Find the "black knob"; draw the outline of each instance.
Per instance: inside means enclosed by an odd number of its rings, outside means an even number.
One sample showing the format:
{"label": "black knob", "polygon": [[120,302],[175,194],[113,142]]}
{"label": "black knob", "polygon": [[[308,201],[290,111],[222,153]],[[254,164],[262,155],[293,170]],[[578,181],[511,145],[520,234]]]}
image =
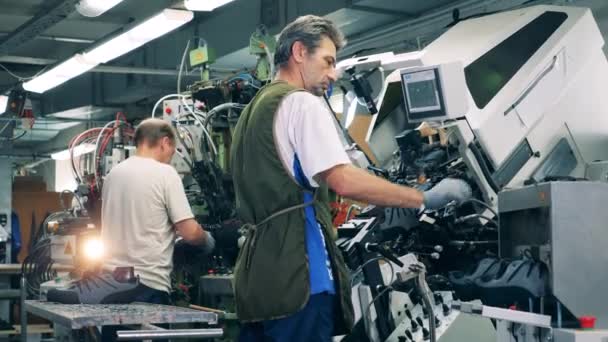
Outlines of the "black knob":
{"label": "black knob", "polygon": [[444,303],[443,302],[443,296],[439,293],[434,293],[434,299],[436,304]]}
{"label": "black knob", "polygon": [[405,312],[406,316],[411,320],[413,319],[412,316],[411,311],[408,309],[406,309]]}
{"label": "black knob", "polygon": [[411,327],[413,332],[417,332],[418,330],[418,325],[415,320],[412,320],[411,323]]}
{"label": "black knob", "polygon": [[407,340],[405,336],[398,336],[398,342],[407,342]]}
{"label": "black knob", "polygon": [[405,335],[412,341],[414,341],[414,339],[412,333],[408,330],[406,329],[405,331]]}
{"label": "black knob", "polygon": [[423,327],[423,339],[425,340],[429,340],[430,338],[430,334],[429,330]]}
{"label": "black knob", "polygon": [[425,319],[429,317],[429,313],[427,309],[424,307],[422,308],[423,316]]}
{"label": "black knob", "polygon": [[424,325],[421,317],[417,317],[416,320],[419,325],[423,327]]}
{"label": "black knob", "polygon": [[446,304],[442,304],[442,308],[444,316],[445,316],[449,315],[451,311],[450,307]]}
{"label": "black knob", "polygon": [[435,323],[436,327],[439,327],[441,325],[441,321],[439,320],[437,316],[435,316]]}

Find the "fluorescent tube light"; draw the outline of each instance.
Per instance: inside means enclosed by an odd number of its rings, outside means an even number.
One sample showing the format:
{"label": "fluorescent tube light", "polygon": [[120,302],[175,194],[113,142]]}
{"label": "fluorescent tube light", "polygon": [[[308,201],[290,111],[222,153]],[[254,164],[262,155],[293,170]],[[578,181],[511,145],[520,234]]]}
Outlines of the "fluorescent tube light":
{"label": "fluorescent tube light", "polygon": [[189,10],[194,11],[212,11],[216,8],[220,7],[234,0],[184,0],[184,7]]}
{"label": "fluorescent tube light", "polygon": [[0,95],[0,115],[1,115],[6,111],[8,103],[8,96],[2,95]]}
{"label": "fluorescent tube light", "polygon": [[[95,149],[96,144],[92,144],[84,143],[86,144],[81,144],[74,147],[74,157],[77,157],[82,155],[85,154],[93,152]],[[61,151],[53,153],[50,155],[52,159],[57,160],[67,160],[71,159],[70,149],[66,149]]]}
{"label": "fluorescent tube light", "polygon": [[141,46],[148,42],[176,29],[192,20],[193,16],[193,12],[187,11],[170,9],[166,9],[158,14],[136,26],[88,52],[84,53],[84,57],[89,61],[95,63],[105,63]]}
{"label": "fluorescent tube light", "polygon": [[118,4],[124,0],[81,0],[76,6],[77,11],[83,16],[92,17],[97,17]]}
{"label": "fluorescent tube light", "polygon": [[189,11],[169,9],[165,9],[158,14],[133,27],[127,31],[107,41],[85,53],[76,55],[46,72],[23,84],[25,90],[38,93],[42,93],[57,86],[62,83],[87,71],[102,63],[105,63],[141,46],[148,42],[157,38],[191,21],[193,17],[193,13]]}
{"label": "fluorescent tube light", "polygon": [[23,88],[28,91],[38,93],[42,93],[59,85],[70,79],[82,74],[96,66],[96,64],[87,62],[80,53],[76,55],[45,72],[31,80],[24,83]]}

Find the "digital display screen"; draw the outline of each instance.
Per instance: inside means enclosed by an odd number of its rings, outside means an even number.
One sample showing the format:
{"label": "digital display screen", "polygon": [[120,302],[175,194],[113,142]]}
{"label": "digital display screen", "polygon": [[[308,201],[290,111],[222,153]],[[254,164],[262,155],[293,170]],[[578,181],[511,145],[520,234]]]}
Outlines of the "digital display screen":
{"label": "digital display screen", "polygon": [[427,70],[416,72],[403,74],[402,79],[405,92],[407,98],[408,110],[413,113],[441,110],[441,105],[439,97],[439,92],[437,88],[437,79],[434,70]]}

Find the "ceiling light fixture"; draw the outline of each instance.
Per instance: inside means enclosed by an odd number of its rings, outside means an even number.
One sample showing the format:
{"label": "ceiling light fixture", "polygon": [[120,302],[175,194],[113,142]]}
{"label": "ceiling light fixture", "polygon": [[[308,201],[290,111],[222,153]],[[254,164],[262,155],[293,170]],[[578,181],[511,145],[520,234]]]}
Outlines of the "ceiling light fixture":
{"label": "ceiling light fixture", "polygon": [[0,115],[1,115],[6,112],[7,107],[8,103],[8,96],[4,95],[0,95]]}
{"label": "ceiling light fixture", "polygon": [[99,64],[107,62],[125,54],[163,35],[176,29],[192,20],[194,14],[189,11],[170,9],[165,9],[156,15],[136,25],[116,36],[81,54],[77,54],[66,61],[61,63],[50,70],[23,84],[24,89],[31,92],[42,93],[59,85],[85,72],[90,70]]}
{"label": "ceiling light fixture", "polygon": [[[73,148],[73,156],[76,157],[80,156],[84,154],[90,153],[94,151],[96,146],[95,144],[90,144],[86,143],[84,144],[80,144]],[[59,151],[51,154],[50,157],[54,160],[68,160],[72,158],[70,149],[64,149],[66,150]]]}
{"label": "ceiling light fixture", "polygon": [[97,63],[105,63],[122,55],[143,45],[148,42],[176,29],[192,20],[194,14],[189,11],[170,9],[166,9],[158,14],[136,25],[127,31],[115,37],[95,48],[89,51],[84,53],[84,57],[89,61]]}
{"label": "ceiling light fixture", "polygon": [[102,14],[118,4],[124,0],[81,0],[76,6],[76,10],[82,15],[88,17],[96,17]]}
{"label": "ceiling light fixture", "polygon": [[194,11],[212,11],[216,8],[220,7],[234,0],[184,0],[184,7],[189,10]]}
{"label": "ceiling light fixture", "polygon": [[42,93],[59,85],[77,76],[82,74],[95,67],[96,64],[87,62],[79,53],[69,59],[61,63],[31,80],[24,83],[23,88],[28,91],[38,93]]}

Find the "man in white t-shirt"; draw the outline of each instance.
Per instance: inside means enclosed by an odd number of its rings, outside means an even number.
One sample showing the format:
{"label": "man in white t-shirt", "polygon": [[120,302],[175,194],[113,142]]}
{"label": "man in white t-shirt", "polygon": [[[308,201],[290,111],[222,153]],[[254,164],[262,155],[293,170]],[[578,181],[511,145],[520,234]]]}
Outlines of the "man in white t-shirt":
{"label": "man in white t-shirt", "polygon": [[[112,303],[145,302],[161,304],[169,304],[169,294],[171,290],[170,274],[173,266],[172,258],[176,237],[181,237],[187,243],[200,246],[209,253],[214,247],[214,238],[196,222],[186,197],[182,182],[177,172],[169,163],[175,151],[176,137],[173,128],[165,121],[158,119],[147,119],[140,123],[135,132],[136,154],[114,167],[105,179],[102,192],[102,223],[101,236],[106,253],[104,263],[104,273],[83,279],[69,291],[58,292],[55,298],[64,303]],[[119,271],[133,266],[135,276],[139,276],[139,283]],[[103,329],[104,341],[113,339],[114,331],[110,329]]]}
{"label": "man in white t-shirt", "polygon": [[108,269],[132,266],[140,281],[139,287],[127,301],[135,301],[168,304],[171,287],[170,275],[173,264],[172,259],[176,236],[180,237],[189,244],[201,246],[208,251],[213,250],[214,238],[200,226],[195,220],[186,196],[181,179],[174,167],[169,164],[175,151],[176,137],[173,128],[165,121],[158,119],[147,119],[140,123],[135,132],[136,154],[114,167],[104,181],[102,199],[102,240],[107,251],[107,259],[104,266]]}
{"label": "man in white t-shirt", "polygon": [[133,266],[143,286],[166,293],[170,293],[170,274],[172,270],[172,256],[176,236],[181,236],[188,244],[199,245],[206,245],[213,239],[195,220],[185,194],[181,179],[174,167],[169,164],[175,150],[175,133],[169,123],[159,119],[149,119],[142,122],[137,128],[135,134],[136,154],[114,167],[104,181],[102,197],[102,239],[107,249],[108,258],[104,266],[111,269],[118,267]]}

